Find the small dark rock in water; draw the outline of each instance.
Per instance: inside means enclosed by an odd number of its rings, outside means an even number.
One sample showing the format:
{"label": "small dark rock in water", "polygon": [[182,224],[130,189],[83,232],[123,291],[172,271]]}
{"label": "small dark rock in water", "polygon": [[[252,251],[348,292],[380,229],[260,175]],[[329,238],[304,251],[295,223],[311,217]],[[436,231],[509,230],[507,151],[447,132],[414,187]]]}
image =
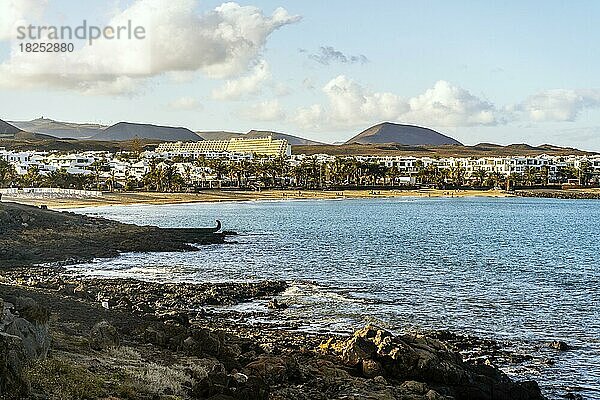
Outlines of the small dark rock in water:
{"label": "small dark rock in water", "polygon": [[554,349],[561,351],[566,351],[571,349],[571,345],[570,347],[566,342],[562,341],[553,341],[549,343],[548,342],[547,346]]}
{"label": "small dark rock in water", "polygon": [[583,396],[579,395],[581,394],[567,393],[565,396],[566,399],[571,400],[583,400]]}
{"label": "small dark rock in water", "polygon": [[120,339],[117,332],[116,328],[106,321],[101,321],[93,326],[90,332],[89,337],[89,344],[92,349],[97,350],[101,350],[106,349],[112,347],[116,347],[120,345]]}
{"label": "small dark rock in water", "polygon": [[284,303],[279,303],[275,298],[268,302],[268,308],[273,310],[284,309],[288,308],[288,305]]}

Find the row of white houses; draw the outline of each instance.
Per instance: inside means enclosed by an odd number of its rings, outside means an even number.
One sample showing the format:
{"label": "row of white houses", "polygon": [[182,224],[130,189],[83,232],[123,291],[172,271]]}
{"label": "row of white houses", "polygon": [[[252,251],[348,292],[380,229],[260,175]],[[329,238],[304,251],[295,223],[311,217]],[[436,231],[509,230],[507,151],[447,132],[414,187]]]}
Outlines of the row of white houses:
{"label": "row of white houses", "polygon": [[[102,151],[94,151],[66,154],[55,152],[24,151],[16,152],[0,148],[0,158],[12,164],[19,175],[25,175],[34,165],[42,176],[60,169],[72,174],[98,175],[103,179],[111,178],[118,181],[125,181],[132,178],[139,180],[150,171],[150,166],[153,159],[171,161],[181,176],[193,182],[214,179],[215,174],[207,166],[200,166],[188,161],[182,161],[180,155],[161,152],[148,151],[141,154],[139,159],[129,159],[119,154]],[[476,171],[496,172],[504,176],[515,174],[523,174],[527,170],[547,170],[550,178],[563,168],[573,168],[577,169],[586,164],[594,174],[600,174],[600,155],[584,156],[552,156],[543,154],[536,156],[485,157],[477,158],[451,157],[444,158],[393,156],[357,156],[351,157],[360,162],[375,163],[391,168],[395,168],[410,177],[428,166],[435,166],[441,169],[462,167],[465,177],[470,177]],[[337,157],[324,154],[311,155],[290,155],[286,161],[292,166],[297,165],[308,159],[313,159],[320,163],[334,162]],[[253,156],[229,153],[211,154],[209,158],[224,158],[231,163],[253,160]],[[98,162],[105,167],[98,171]]]}

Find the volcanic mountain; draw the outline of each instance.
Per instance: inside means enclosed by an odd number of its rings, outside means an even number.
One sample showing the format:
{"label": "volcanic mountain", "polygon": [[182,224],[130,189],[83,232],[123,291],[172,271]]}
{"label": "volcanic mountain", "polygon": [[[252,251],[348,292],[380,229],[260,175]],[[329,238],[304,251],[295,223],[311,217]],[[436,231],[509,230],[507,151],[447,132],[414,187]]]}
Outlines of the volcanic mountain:
{"label": "volcanic mountain", "polygon": [[22,130],[9,123],[2,120],[0,120],[0,134],[5,135],[13,135],[18,133]]}
{"label": "volcanic mountain", "polygon": [[376,125],[365,130],[347,141],[345,144],[350,144],[354,143],[363,144],[372,144],[395,143],[405,145],[461,145],[463,144],[454,139],[428,128],[411,125],[398,124],[389,122],[385,122]]}
{"label": "volcanic mountain", "polygon": [[180,127],[161,126],[149,124],[145,124],[126,122],[120,122],[101,131],[91,138],[94,140],[105,141],[124,141],[136,138],[143,139],[149,139],[167,141],[199,141],[203,139],[195,133],[186,128]]}
{"label": "volcanic mountain", "polygon": [[34,133],[50,135],[57,138],[82,139],[88,139],[102,131],[107,126],[89,123],[77,123],[57,121],[43,117],[28,121],[9,121],[15,126],[22,130]]}

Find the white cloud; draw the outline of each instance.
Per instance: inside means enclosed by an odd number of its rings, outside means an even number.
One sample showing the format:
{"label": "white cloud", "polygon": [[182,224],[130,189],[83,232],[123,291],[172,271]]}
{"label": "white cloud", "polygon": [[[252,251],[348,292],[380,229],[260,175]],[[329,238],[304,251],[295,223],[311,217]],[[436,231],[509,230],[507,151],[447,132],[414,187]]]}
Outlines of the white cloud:
{"label": "white cloud", "polygon": [[[258,7],[242,6],[234,2],[225,3],[211,11],[200,15],[195,10],[198,4],[198,0],[137,0],[132,5],[115,15],[107,24],[113,26],[127,25],[127,20],[146,28],[146,40],[112,40],[100,39],[73,52],[60,55],[12,52],[9,60],[0,65],[0,86],[17,88],[46,86],[80,91],[86,93],[100,93],[105,85],[108,93],[114,93],[121,85],[117,83],[127,78],[138,85],[144,79],[170,72],[199,71],[212,78],[226,78],[242,74],[258,60],[271,33],[284,26],[299,21],[301,17],[291,15],[283,8],[277,9],[268,17]],[[135,90],[135,87],[123,87],[123,90]]]}
{"label": "white cloud", "polygon": [[15,39],[17,34],[16,26],[27,26],[29,21],[40,18],[47,5],[47,0],[2,0],[0,3],[0,40],[4,40]]}
{"label": "white cloud", "polygon": [[285,84],[280,82],[276,82],[271,85],[271,88],[275,96],[282,97],[290,95],[292,93],[292,89],[289,86]]}
{"label": "white cloud", "polygon": [[555,89],[541,92],[527,98],[525,101],[515,108],[517,112],[524,112],[532,121],[574,121],[581,112],[587,109],[600,108],[600,90],[596,89],[575,90],[571,89]]}
{"label": "white cloud", "polygon": [[316,86],[315,79],[314,79],[310,77],[305,77],[302,82],[302,86],[306,89],[311,90],[315,90],[316,88]]}
{"label": "white cloud", "polygon": [[295,115],[291,120],[304,129],[311,129],[319,131],[327,128],[326,124],[327,125],[331,125],[327,120],[322,106],[318,104],[314,104],[307,107],[302,107],[297,109]]}
{"label": "white cloud", "polygon": [[240,115],[247,119],[259,121],[277,121],[285,119],[285,113],[278,100],[274,99],[272,100],[267,100],[251,106],[245,109],[240,110]]}
{"label": "white cloud", "polygon": [[212,91],[212,98],[220,100],[238,100],[247,95],[257,94],[262,90],[262,86],[270,77],[270,73],[268,63],[262,60],[256,64],[248,76],[244,76],[234,80],[227,80],[224,85]]}
{"label": "white cloud", "polygon": [[329,82],[323,87],[323,91],[326,95],[328,99],[331,118],[339,124],[348,125],[353,125],[360,124],[374,119],[394,119],[407,109],[406,103],[398,96],[387,92],[379,93],[370,91],[347,77],[340,75]]}
{"label": "white cloud", "polygon": [[[331,46],[322,46],[317,53],[308,55],[308,58],[319,63],[324,65],[328,65],[334,62],[346,64],[353,64],[358,63],[365,64],[369,62],[368,58],[364,55],[347,55]],[[301,54],[302,53],[307,51],[300,49]]]}
{"label": "white cloud", "polygon": [[410,111],[402,116],[403,119],[410,122],[426,124],[432,126],[448,127],[490,125],[496,125],[499,121],[499,114],[494,105],[473,95],[467,90],[452,85],[446,81],[440,80],[434,86],[421,95],[414,97],[409,100]]}
{"label": "white cloud", "polygon": [[169,103],[168,106],[171,110],[200,110],[202,107],[198,100],[192,97],[185,96],[177,99]]}
{"label": "white cloud", "polygon": [[375,92],[344,76],[340,75],[329,82],[322,89],[327,98],[327,105],[315,105],[298,109],[293,120],[303,128],[320,129],[338,129],[359,127],[382,121],[392,121],[442,127],[493,125],[499,122],[499,113],[492,104],[473,95],[466,90],[452,85],[444,81],[439,81],[424,93],[406,100],[396,94],[388,92]]}

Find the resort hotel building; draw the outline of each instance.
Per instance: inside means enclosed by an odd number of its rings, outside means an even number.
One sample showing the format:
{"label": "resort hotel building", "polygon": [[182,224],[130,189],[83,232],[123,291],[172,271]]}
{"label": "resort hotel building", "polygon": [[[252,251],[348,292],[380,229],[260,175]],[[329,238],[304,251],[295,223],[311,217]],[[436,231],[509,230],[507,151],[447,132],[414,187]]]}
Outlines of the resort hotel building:
{"label": "resort hotel building", "polygon": [[270,136],[262,138],[232,138],[228,140],[205,140],[194,142],[168,142],[159,144],[155,152],[158,153],[167,153],[170,155],[178,155],[190,157],[194,157],[227,153],[232,154],[254,155],[285,158],[291,156],[291,147],[285,139],[274,139]]}

